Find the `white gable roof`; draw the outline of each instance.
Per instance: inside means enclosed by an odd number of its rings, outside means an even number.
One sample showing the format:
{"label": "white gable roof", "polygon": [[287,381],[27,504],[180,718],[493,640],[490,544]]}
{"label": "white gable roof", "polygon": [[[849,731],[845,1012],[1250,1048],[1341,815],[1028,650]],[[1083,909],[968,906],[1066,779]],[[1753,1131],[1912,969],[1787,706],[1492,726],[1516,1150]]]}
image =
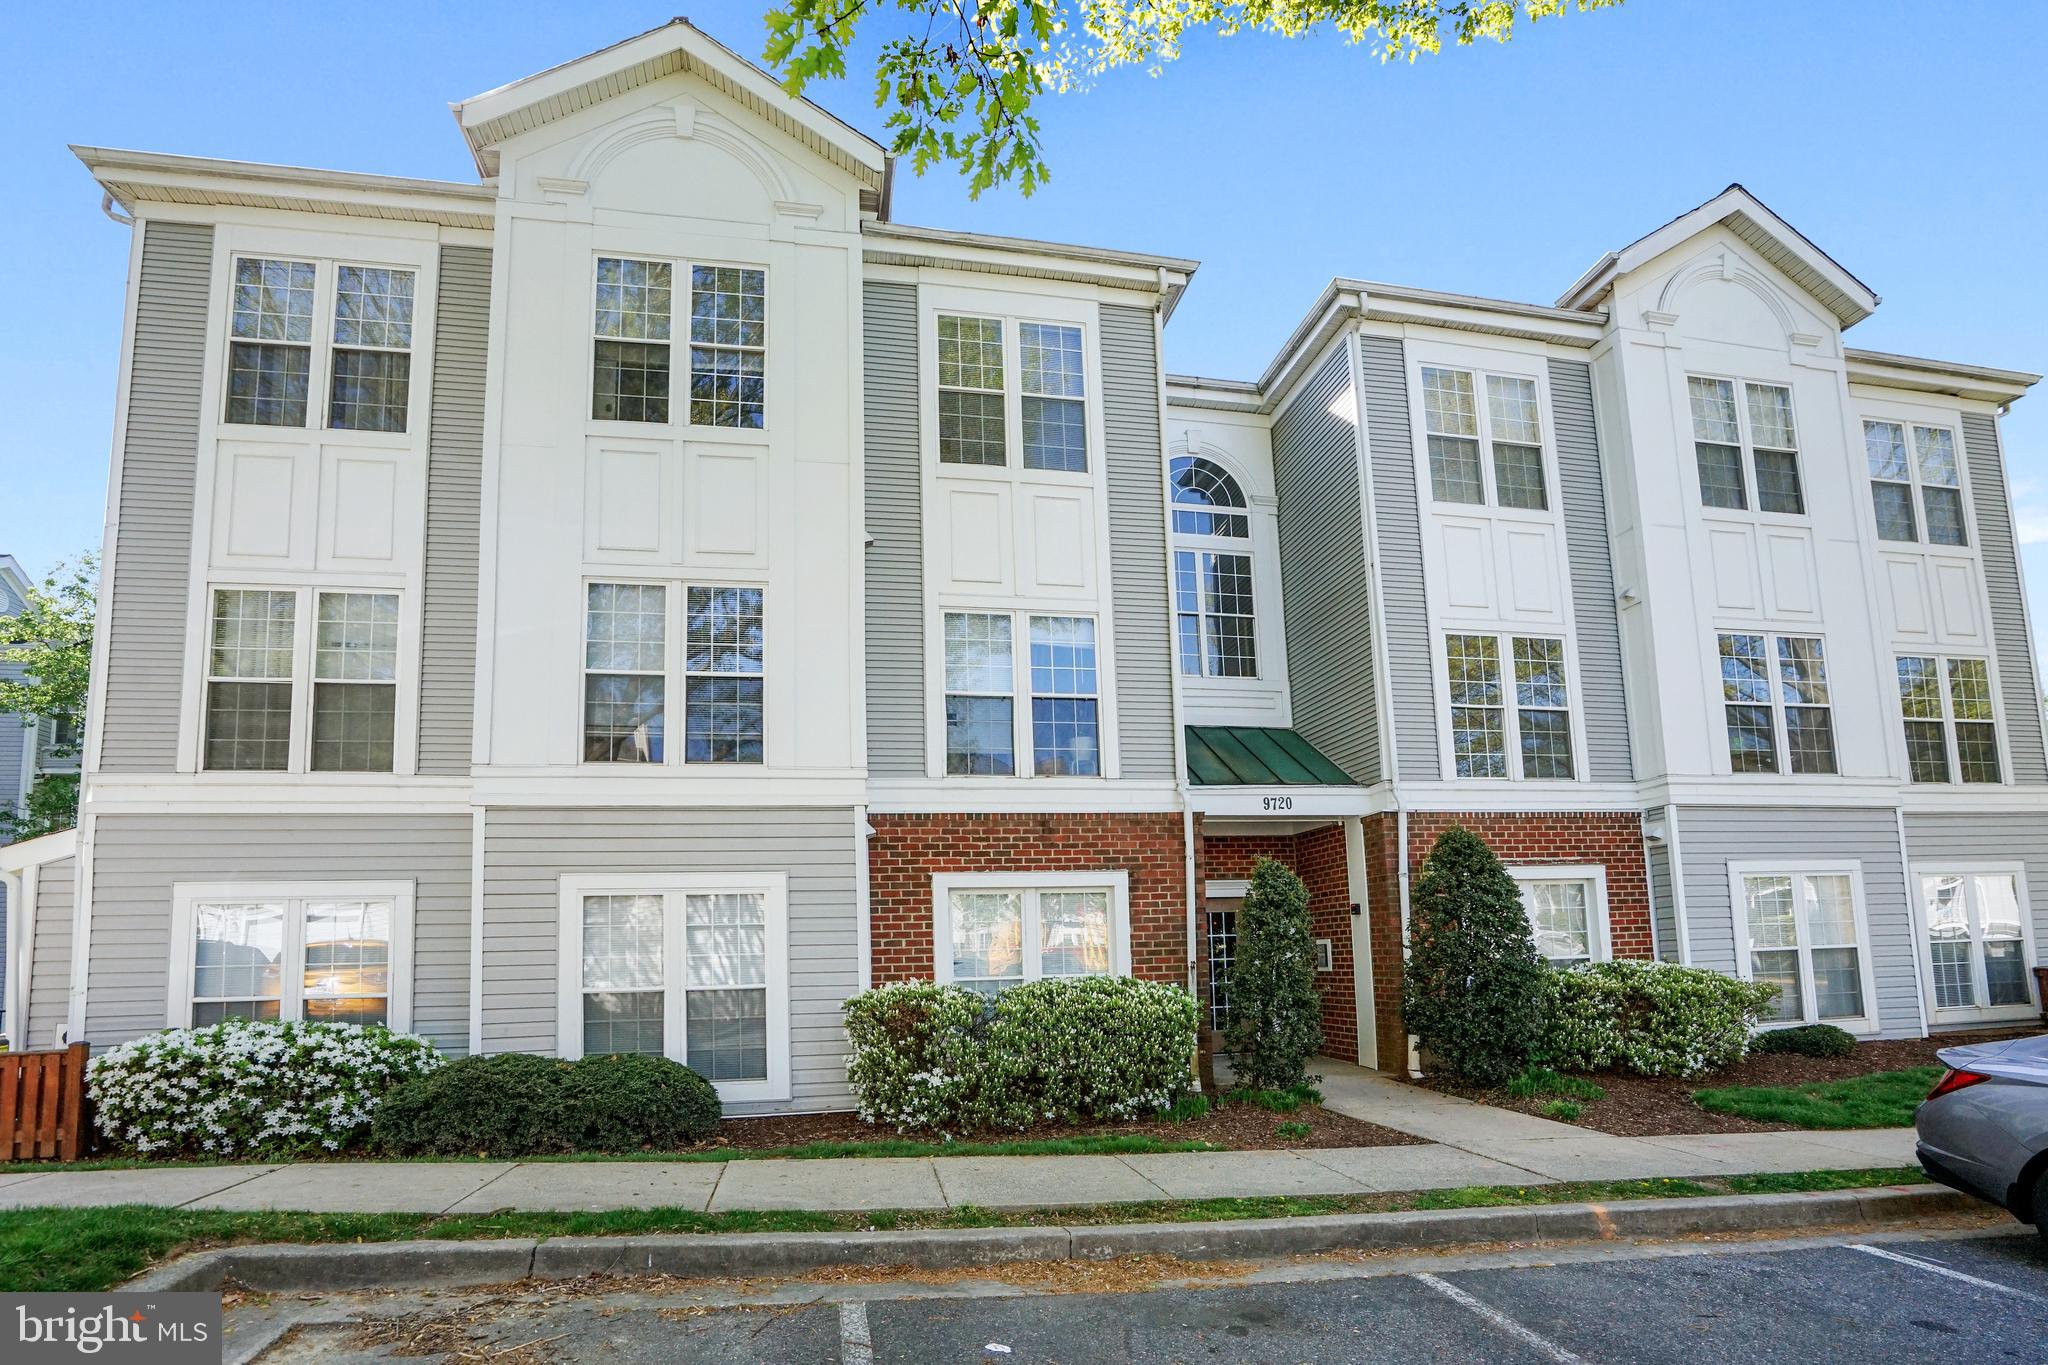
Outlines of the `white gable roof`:
{"label": "white gable roof", "polygon": [[1880,302],[1879,296],[1739,184],[1732,184],[1722,193],[1617,252],[1606,255],[1557,300],[1559,308],[1592,308],[1604,300],[1616,279],[1710,228],[1723,225],[1830,311],[1845,329],[1869,316]]}
{"label": "white gable roof", "polygon": [[451,105],[483,177],[498,174],[497,143],[671,74],[684,72],[704,81],[879,192],[886,174],[888,157],[882,146],[810,101],[786,94],[775,78],[681,18],[588,55]]}

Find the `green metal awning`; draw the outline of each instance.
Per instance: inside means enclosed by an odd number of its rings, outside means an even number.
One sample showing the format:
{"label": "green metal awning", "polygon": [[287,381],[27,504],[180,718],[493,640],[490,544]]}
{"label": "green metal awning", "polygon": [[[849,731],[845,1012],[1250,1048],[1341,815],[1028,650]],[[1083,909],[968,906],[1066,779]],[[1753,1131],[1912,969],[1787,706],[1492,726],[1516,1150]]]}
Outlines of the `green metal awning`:
{"label": "green metal awning", "polygon": [[1198,786],[1355,785],[1351,778],[1292,729],[1269,727],[1216,726],[1186,726],[1185,731],[1189,782]]}

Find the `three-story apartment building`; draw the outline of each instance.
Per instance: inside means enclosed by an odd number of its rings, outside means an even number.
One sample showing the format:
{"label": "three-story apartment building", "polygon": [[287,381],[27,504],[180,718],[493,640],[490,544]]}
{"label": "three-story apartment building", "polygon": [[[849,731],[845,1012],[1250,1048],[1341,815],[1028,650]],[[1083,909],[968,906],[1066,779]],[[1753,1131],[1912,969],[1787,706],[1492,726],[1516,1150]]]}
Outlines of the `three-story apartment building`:
{"label": "three-story apartment building", "polygon": [[1223,1017],[1234,905],[1257,855],[1287,859],[1311,886],[1330,1052],[1388,1068],[1411,1062],[1397,1007],[1408,881],[1438,830],[1477,828],[1513,867],[1548,957],[1658,956],[1780,981],[1784,1013],[1894,1036],[2021,1012],[2048,883],[2017,860],[2048,831],[2048,774],[1995,415],[2033,376],[1850,351],[1840,337],[1877,299],[1739,187],[1610,258],[1549,308],[1337,279],[1256,383],[1169,376],[1161,337],[1195,262],[895,224],[883,150],[681,21],[453,107],[479,180],[434,182],[79,148],[134,237],[82,828],[0,854],[15,913],[9,1028],[35,1045],[243,1017],[384,1020],[458,1051],[657,1050],[702,1070],[737,1110],[831,1108],[847,1099],[838,1005],[867,984],[931,976],[987,989],[1038,976],[1125,972],[1189,985]]}

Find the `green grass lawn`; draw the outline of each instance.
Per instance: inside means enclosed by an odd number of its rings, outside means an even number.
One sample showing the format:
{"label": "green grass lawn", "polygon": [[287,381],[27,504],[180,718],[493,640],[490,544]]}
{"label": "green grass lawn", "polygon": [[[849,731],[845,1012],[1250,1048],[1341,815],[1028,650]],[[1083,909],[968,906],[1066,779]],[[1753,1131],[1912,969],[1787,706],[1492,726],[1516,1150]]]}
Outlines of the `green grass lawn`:
{"label": "green grass lawn", "polygon": [[1758,1086],[1705,1089],[1694,1092],[1694,1100],[1707,1110],[1757,1121],[1786,1123],[1809,1129],[1852,1129],[1910,1126],[1914,1110],[1944,1071],[1937,1066],[1874,1073],[1842,1080],[1783,1086]]}
{"label": "green grass lawn", "polygon": [[509,1213],[462,1216],[209,1211],[142,1206],[0,1210],[0,1292],[94,1292],[107,1290],[171,1255],[213,1246],[257,1242],[376,1242],[418,1239],[798,1232],[1239,1220],[1328,1214],[1524,1205],[1871,1187],[1924,1181],[1916,1168],[1729,1177],[1462,1188],[1406,1194],[1274,1197],[1148,1202],[1031,1210],[948,1209],[839,1214],[798,1211],[707,1213],[661,1208],[585,1213]]}

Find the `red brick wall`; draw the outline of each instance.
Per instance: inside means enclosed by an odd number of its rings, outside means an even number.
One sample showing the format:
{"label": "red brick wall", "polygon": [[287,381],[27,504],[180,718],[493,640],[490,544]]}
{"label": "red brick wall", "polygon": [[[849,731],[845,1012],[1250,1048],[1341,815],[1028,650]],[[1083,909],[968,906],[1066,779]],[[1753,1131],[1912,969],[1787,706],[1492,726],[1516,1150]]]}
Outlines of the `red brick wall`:
{"label": "red brick wall", "polygon": [[1438,836],[1453,824],[1461,825],[1481,837],[1503,862],[1511,864],[1597,864],[1605,866],[1611,950],[1614,957],[1648,958],[1653,956],[1649,888],[1639,815],[1626,812],[1585,812],[1538,814],[1500,814],[1413,812],[1408,821],[1411,874],[1418,870]]}
{"label": "red brick wall", "polygon": [[[1357,1017],[1352,959],[1352,925],[1342,826],[1335,824],[1296,835],[1199,835],[1199,880],[1243,880],[1260,858],[1272,858],[1294,869],[1309,889],[1312,936],[1333,940],[1333,971],[1317,973],[1317,987],[1321,994],[1324,1053],[1342,1060],[1358,1060]],[[1201,962],[1203,999],[1206,1007],[1209,987],[1206,943]]]}
{"label": "red brick wall", "polygon": [[873,976],[876,985],[935,976],[932,876],[952,872],[1092,872],[1121,870],[1128,873],[1133,975],[1183,985],[1187,980],[1186,875],[1182,820],[1178,814],[1034,814],[942,813],[870,815],[870,891]]}

